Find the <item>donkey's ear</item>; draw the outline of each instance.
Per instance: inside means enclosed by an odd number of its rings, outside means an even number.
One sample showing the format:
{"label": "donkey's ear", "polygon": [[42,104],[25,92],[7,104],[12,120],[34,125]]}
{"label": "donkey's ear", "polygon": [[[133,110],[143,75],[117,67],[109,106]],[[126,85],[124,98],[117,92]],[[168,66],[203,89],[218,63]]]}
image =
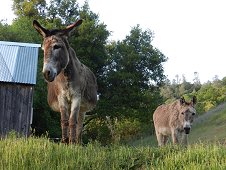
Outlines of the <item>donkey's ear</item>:
{"label": "donkey's ear", "polygon": [[180,103],[181,105],[185,104],[185,100],[184,97],[181,97],[180,99]]}
{"label": "donkey's ear", "polygon": [[34,20],[33,23],[34,28],[36,29],[38,33],[40,33],[43,37],[44,38],[47,36],[49,31],[40,25],[38,21]]}
{"label": "donkey's ear", "polygon": [[197,103],[197,99],[196,96],[193,96],[192,100],[191,101],[192,105],[195,105]]}
{"label": "donkey's ear", "polygon": [[74,23],[66,27],[66,29],[62,30],[68,35],[70,35],[70,32],[74,30],[74,28],[75,28],[82,24],[83,20],[81,19],[78,20]]}

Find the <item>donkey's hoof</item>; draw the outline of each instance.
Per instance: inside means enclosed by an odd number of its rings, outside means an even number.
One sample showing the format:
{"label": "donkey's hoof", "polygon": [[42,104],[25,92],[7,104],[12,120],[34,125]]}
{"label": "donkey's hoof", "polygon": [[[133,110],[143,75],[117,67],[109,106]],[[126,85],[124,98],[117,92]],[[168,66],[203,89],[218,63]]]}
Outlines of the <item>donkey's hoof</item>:
{"label": "donkey's hoof", "polygon": [[62,138],[62,141],[61,142],[65,144],[69,144],[69,138]]}

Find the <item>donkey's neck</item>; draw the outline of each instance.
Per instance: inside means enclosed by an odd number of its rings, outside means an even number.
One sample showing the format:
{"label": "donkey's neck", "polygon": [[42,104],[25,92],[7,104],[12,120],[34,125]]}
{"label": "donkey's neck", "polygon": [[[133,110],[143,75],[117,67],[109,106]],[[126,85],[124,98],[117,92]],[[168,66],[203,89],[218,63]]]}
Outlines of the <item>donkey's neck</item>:
{"label": "donkey's neck", "polygon": [[77,74],[79,74],[79,71],[78,71],[80,68],[80,62],[77,57],[75,52],[70,46],[68,51],[69,53],[69,61],[66,67],[63,71],[64,72],[64,76],[68,77],[69,78],[77,77]]}

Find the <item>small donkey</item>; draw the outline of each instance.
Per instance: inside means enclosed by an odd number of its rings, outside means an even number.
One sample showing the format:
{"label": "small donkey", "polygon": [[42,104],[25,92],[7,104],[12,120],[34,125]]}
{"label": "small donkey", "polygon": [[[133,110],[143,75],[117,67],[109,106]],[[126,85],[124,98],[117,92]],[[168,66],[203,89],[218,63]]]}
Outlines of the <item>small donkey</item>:
{"label": "small donkey", "polygon": [[34,28],[42,35],[43,39],[44,61],[43,68],[43,72],[48,88],[48,103],[53,110],[61,113],[62,143],[81,143],[81,138],[85,113],[92,110],[95,106],[97,102],[97,84],[95,76],[90,69],[80,62],[76,55],[75,51],[70,47],[68,40],[72,31],[78,26],[82,24],[82,20],[78,20],[78,21],[72,24],[61,30],[57,29],[49,30],[41,26],[35,19],[33,23]]}
{"label": "small donkey", "polygon": [[158,143],[159,146],[165,145],[167,141],[169,136],[173,137],[172,138],[172,142],[175,144],[179,142],[180,139],[183,144],[187,145],[188,141],[187,137],[190,132],[190,131],[194,117],[196,113],[194,106],[196,104],[197,100],[195,96],[194,95],[191,102],[186,102],[184,98],[181,98],[181,99],[174,102],[171,104],[158,106],[153,115],[154,125]]}

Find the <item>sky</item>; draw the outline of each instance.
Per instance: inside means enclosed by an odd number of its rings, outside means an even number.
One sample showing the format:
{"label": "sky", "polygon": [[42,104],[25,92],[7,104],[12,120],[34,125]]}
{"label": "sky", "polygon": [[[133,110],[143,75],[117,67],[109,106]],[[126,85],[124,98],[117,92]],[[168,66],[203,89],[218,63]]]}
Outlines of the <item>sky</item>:
{"label": "sky", "polygon": [[[154,34],[153,46],[161,51],[168,59],[163,65],[165,74],[169,80],[176,79],[176,74],[180,77],[185,76],[186,80],[192,82],[194,77],[194,72],[197,72],[202,83],[213,80],[216,75],[221,79],[226,76],[226,10],[226,0],[138,0],[87,0],[90,6],[90,10],[98,14],[100,21],[106,24],[108,30],[112,32],[108,40],[123,40],[130,32],[131,28],[139,24],[143,31],[150,29]],[[12,1],[10,0],[4,0],[0,7],[0,19],[7,19],[9,23],[14,17],[11,9]],[[84,2],[84,0],[78,0],[80,7]]]}

